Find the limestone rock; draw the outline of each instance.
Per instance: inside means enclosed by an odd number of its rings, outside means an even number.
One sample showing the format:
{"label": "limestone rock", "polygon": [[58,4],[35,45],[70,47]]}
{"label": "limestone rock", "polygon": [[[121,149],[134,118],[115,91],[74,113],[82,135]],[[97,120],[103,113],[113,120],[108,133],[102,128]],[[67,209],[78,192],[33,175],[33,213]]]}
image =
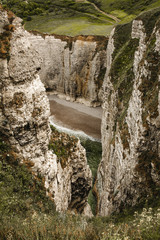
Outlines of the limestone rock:
{"label": "limestone rock", "polygon": [[127,206],[132,206],[141,202],[145,202],[145,200],[153,195],[158,196],[160,181],[159,163],[160,163],[159,147],[160,131],[159,125],[160,111],[160,86],[159,81],[160,77],[159,73],[160,65],[160,43],[159,39],[160,27],[159,9],[154,10],[143,14],[138,17],[132,23],[116,27],[110,37],[107,52],[107,72],[105,78],[103,87],[104,91],[104,97],[102,123],[102,150],[103,148],[102,160],[99,167],[96,186],[98,190],[98,206],[100,215],[108,215],[113,212],[117,212]]}
{"label": "limestone rock", "polygon": [[35,32],[33,32],[30,38],[30,40],[35,47],[42,59],[43,60],[41,65],[40,76],[47,89],[53,93],[58,94],[59,96],[71,101],[76,101],[91,106],[96,106],[101,105],[101,97],[102,85],[104,76],[106,69],[106,48],[108,40],[106,37],[87,36],[69,37],[53,35],[41,35]]}
{"label": "limestone rock", "polygon": [[[44,178],[44,182],[46,189],[48,195],[54,200],[57,210],[61,211],[66,210],[70,207],[71,209],[78,208],[73,204],[74,200],[81,208],[81,213],[87,202],[87,198],[92,182],[91,172],[87,163],[85,152],[79,141],[76,144],[72,157],[68,159],[68,163],[66,168],[62,168],[56,155],[51,151],[48,148],[51,132],[49,121],[50,112],[49,103],[44,86],[40,79],[39,72],[42,60],[31,40],[32,36],[29,32],[25,31],[21,25],[21,19],[15,17],[11,23],[9,22],[9,18],[6,11],[0,10],[0,16],[2,16],[0,23],[1,43],[0,62],[1,83],[0,94],[1,103],[0,108],[0,132],[7,137],[10,143],[21,157],[21,161],[31,162],[31,169],[34,174],[40,173]],[[7,39],[3,39],[6,35],[9,36]],[[7,48],[2,44],[7,43]],[[76,196],[77,191],[78,195]]]}

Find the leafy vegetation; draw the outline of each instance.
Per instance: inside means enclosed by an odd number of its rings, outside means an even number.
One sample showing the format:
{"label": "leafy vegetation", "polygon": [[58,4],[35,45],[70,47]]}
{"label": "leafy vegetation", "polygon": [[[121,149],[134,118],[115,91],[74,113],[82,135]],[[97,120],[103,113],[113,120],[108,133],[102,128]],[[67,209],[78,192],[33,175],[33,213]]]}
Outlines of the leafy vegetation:
{"label": "leafy vegetation", "polygon": [[81,143],[82,145],[86,150],[87,161],[89,165],[92,172],[93,181],[93,185],[92,189],[91,189],[88,197],[88,201],[91,207],[92,211],[93,214],[96,215],[97,204],[97,200],[94,189],[94,186],[96,179],[98,167],[102,157],[102,146],[101,142],[93,141],[89,139],[81,139]]}
{"label": "leafy vegetation", "polygon": [[[111,30],[116,23],[114,17],[118,17],[120,23],[125,23],[130,21],[136,17],[140,12],[147,10],[160,6],[160,0],[154,0],[150,1],[146,0],[108,0],[110,1],[102,0],[91,0],[87,1],[63,0],[30,0],[26,1],[22,0],[2,0],[2,3],[5,8],[12,10],[15,14],[24,19],[25,23],[25,28],[28,30],[37,30],[43,32],[50,33],[63,34],[73,36],[82,34],[95,35],[103,35],[108,36]],[[93,2],[99,9],[95,8],[92,4]]]}
{"label": "leafy vegetation", "polygon": [[93,141],[89,139],[81,139],[81,143],[82,145],[86,150],[86,154],[88,163],[92,172],[93,180],[94,182],[97,174],[97,172],[98,166],[101,160],[102,152],[102,146],[101,142]]}
{"label": "leafy vegetation", "polygon": [[15,240],[36,240],[34,239],[41,240],[51,239],[54,240],[61,240],[65,239],[72,240],[135,240],[139,239],[144,240],[159,240],[160,232],[160,209],[154,209],[150,208],[148,209],[144,208],[143,211],[139,212],[136,211],[133,215],[127,216],[127,219],[123,214],[123,220],[117,222],[116,220],[120,216],[109,217],[111,218],[101,217],[96,217],[89,219],[79,215],[73,215],[69,213],[65,213],[61,214],[56,213],[54,216],[49,214],[35,214],[31,217],[25,218],[17,216],[10,218],[2,218],[0,229],[0,238],[4,240],[6,239]]}
{"label": "leafy vegetation", "polygon": [[[1,132],[0,147],[0,219],[1,223],[0,228],[0,239],[21,240],[36,240],[34,239],[42,240],[51,239],[60,240],[64,239],[73,240],[119,240],[126,239],[134,240],[138,239],[151,240],[159,240],[160,232],[160,209],[158,208],[160,205],[160,200],[154,196],[149,200],[145,200],[143,204],[129,209],[123,209],[123,212],[109,217],[95,217],[89,218],[79,215],[73,215],[69,212],[63,213],[59,213],[55,212],[54,204],[46,195],[43,184],[43,180],[41,176],[35,176],[31,171],[31,167],[34,164],[30,161],[25,161],[23,165],[20,163],[22,159],[10,145]],[[83,144],[87,150],[88,160],[92,169],[94,176],[96,175],[96,171],[101,153],[101,144],[87,140],[82,140]],[[53,134],[57,131],[52,127]]]}
{"label": "leafy vegetation", "polygon": [[[98,3],[100,8],[105,11],[110,13],[114,14],[121,19],[124,18],[126,18],[127,15],[134,15],[134,16],[139,14],[143,11],[159,6],[160,6],[160,1],[158,0],[106,0],[96,0]],[[94,0],[90,0],[93,2],[94,2]]]}
{"label": "leafy vegetation", "polygon": [[46,195],[46,190],[44,186],[44,182],[42,177],[31,172],[31,168],[34,164],[30,161],[24,161],[24,164],[21,163],[21,159],[14,149],[13,150],[4,137],[1,137],[0,140],[0,218],[4,217],[12,217],[17,215],[25,217],[34,213],[55,213],[55,208],[54,203]]}
{"label": "leafy vegetation", "polygon": [[[115,91],[118,91],[117,102],[117,106],[118,110],[116,122],[114,131],[116,131],[117,124],[118,122],[118,125],[121,130],[121,137],[124,148],[128,148],[129,146],[128,142],[129,138],[128,126],[127,125],[125,121],[125,119],[127,112],[129,101],[132,93],[133,87],[133,81],[134,77],[133,68],[134,54],[137,48],[139,43],[139,39],[132,39],[131,36],[131,23],[130,23],[122,25],[118,25],[115,30],[114,39],[114,43],[115,49],[112,56],[113,56],[113,61],[110,72],[112,84],[113,84]],[[114,142],[114,139],[111,140]]]}
{"label": "leafy vegetation", "polygon": [[[111,25],[114,21],[110,18],[95,9],[90,3],[86,1],[85,3],[79,2],[72,0],[60,0],[62,1],[57,0],[51,1],[47,0],[41,1],[43,0],[32,0],[28,1],[18,0],[2,0],[3,7],[8,8],[14,12],[18,16],[24,19],[25,23],[26,30],[37,30],[49,33],[63,34],[67,34],[73,36],[79,34],[87,34],[91,31],[92,34],[100,35],[104,35],[108,34],[107,27],[104,25]],[[68,30],[69,31],[65,31],[67,26]],[[74,24],[73,19],[76,19]]]}
{"label": "leafy vegetation", "polygon": [[[160,15],[160,8],[156,8],[156,9],[149,11],[146,12],[140,15],[135,19],[140,20],[142,20],[144,25],[146,34],[147,34],[147,38],[151,35],[152,32],[156,22],[157,22],[157,20]],[[149,39],[146,39],[146,41],[147,40]]]}

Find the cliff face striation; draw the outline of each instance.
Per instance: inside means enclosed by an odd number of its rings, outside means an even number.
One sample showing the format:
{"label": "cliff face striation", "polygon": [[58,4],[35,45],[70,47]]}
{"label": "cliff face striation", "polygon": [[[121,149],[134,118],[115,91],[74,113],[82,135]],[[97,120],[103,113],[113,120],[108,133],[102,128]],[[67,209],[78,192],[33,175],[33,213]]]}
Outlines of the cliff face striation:
{"label": "cliff face striation", "polygon": [[[68,209],[75,210],[82,212],[87,205],[87,196],[92,183],[91,174],[87,161],[84,149],[77,140],[69,147],[70,154],[66,162],[65,167],[59,160],[59,156],[48,149],[51,133],[49,122],[50,109],[44,86],[40,80],[39,73],[41,62],[39,55],[31,41],[31,34],[24,30],[21,25],[21,19],[17,18],[11,13],[0,9],[0,71],[1,75],[0,86],[0,97],[1,101],[0,110],[0,130],[1,136],[4,136],[19,155],[22,162],[29,163],[31,170],[34,174],[39,173],[44,177],[44,183],[48,195],[54,200],[57,210],[61,211]],[[75,195],[75,185],[77,190],[77,195]],[[61,141],[61,135],[58,140]],[[82,188],[82,182],[85,187]]]}
{"label": "cliff face striation", "polygon": [[[140,203],[144,203],[146,199],[158,196],[160,189],[160,9],[155,9],[139,16],[131,23],[124,25],[118,25],[112,32],[108,42],[107,51],[105,51],[107,39],[90,36],[86,37],[82,36],[74,38],[44,35],[36,33],[29,33],[22,28],[20,19],[15,17],[12,13],[0,10],[0,71],[1,75],[0,88],[1,103],[0,108],[0,135],[7,137],[10,143],[21,157],[21,162],[29,162],[32,173],[40,173],[44,178],[44,182],[48,195],[54,200],[57,210],[62,211],[67,209],[76,210],[81,213],[88,209],[87,196],[92,183],[91,174],[86,158],[85,151],[78,140],[57,132],[52,126],[52,132],[49,125],[49,118],[50,112],[48,99],[45,92],[45,88],[40,78],[44,81],[46,88],[71,100],[79,101],[89,105],[96,106],[103,100],[102,133],[102,160],[99,166],[96,182],[94,188],[98,203],[98,211],[100,215],[107,215],[118,211],[127,206],[133,206]],[[103,77],[104,82],[102,87]]]}
{"label": "cliff face striation", "polygon": [[98,171],[96,186],[98,190],[98,210],[100,215],[107,215],[118,211],[127,206],[132,206],[136,204],[141,203],[153,196],[158,196],[160,189],[160,9],[156,9],[143,14],[136,18],[132,23],[118,26],[112,31],[109,41],[107,51],[107,71],[103,85],[104,97],[102,123],[102,146],[103,150],[102,159]]}
{"label": "cliff face striation", "polygon": [[80,102],[90,106],[96,106],[101,105],[102,97],[101,89],[106,69],[106,49],[108,40],[106,37],[96,36],[82,36],[72,37],[52,35],[43,35],[33,31],[30,40],[35,47],[42,59],[42,61],[40,73],[40,77],[46,88],[49,91],[67,99],[67,100]]}

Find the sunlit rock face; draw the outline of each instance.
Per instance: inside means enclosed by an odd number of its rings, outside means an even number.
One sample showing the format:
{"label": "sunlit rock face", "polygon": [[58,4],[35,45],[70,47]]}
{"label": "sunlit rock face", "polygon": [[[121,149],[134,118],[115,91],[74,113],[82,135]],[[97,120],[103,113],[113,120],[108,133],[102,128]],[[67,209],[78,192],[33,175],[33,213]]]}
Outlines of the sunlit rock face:
{"label": "sunlit rock face", "polygon": [[[24,30],[21,25],[21,19],[17,18],[12,14],[0,9],[0,64],[0,73],[1,78],[0,85],[0,97],[1,101],[0,110],[0,131],[3,136],[7,137],[10,143],[19,154],[21,162],[30,162],[31,170],[34,174],[40,173],[44,178],[44,183],[47,193],[54,202],[58,211],[68,210],[69,206],[71,210],[77,209],[76,210],[82,213],[84,208],[88,207],[87,198],[92,182],[91,172],[88,166],[85,151],[79,141],[75,142],[74,149],[71,150],[72,159],[68,159],[67,165],[63,168],[59,162],[58,158],[53,152],[48,150],[48,147],[51,133],[49,121],[50,112],[49,103],[44,86],[40,79],[39,72],[42,61],[41,57],[35,47],[30,40],[31,38],[31,34]],[[75,191],[73,188],[74,182],[78,192],[77,199],[75,196]],[[82,187],[81,181],[85,183],[86,188],[85,191]],[[73,204],[73,201],[77,203],[79,204]],[[80,171],[79,170],[79,165],[81,166]]]}
{"label": "sunlit rock face", "polygon": [[103,86],[104,94],[103,100],[102,133],[102,143],[103,149],[102,160],[99,167],[96,185],[98,192],[98,209],[100,215],[109,215],[113,212],[117,212],[127,206],[131,206],[143,202],[153,196],[158,197],[160,186],[160,91],[160,17],[160,9],[158,9],[139,16],[132,23],[116,27],[111,34],[108,45],[107,52],[107,70]]}
{"label": "sunlit rock face", "polygon": [[106,49],[108,40],[106,37],[94,36],[81,36],[73,37],[50,35],[41,35],[35,32],[33,32],[30,40],[35,47],[42,59],[40,74],[41,79],[45,85],[48,91],[52,93],[58,94],[59,96],[71,101],[75,101],[83,103],[89,106],[97,106],[101,105],[102,99],[101,97],[102,93],[102,85],[104,77],[106,70]]}

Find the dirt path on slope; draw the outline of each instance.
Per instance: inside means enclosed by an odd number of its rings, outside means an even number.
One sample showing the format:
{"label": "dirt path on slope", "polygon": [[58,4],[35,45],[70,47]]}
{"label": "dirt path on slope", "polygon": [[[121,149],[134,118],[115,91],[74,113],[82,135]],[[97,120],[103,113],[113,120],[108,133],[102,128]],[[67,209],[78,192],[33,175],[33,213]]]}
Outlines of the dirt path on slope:
{"label": "dirt path on slope", "polygon": [[105,15],[110,18],[117,22],[120,22],[120,20],[116,17],[110,14],[108,14],[97,7],[94,3],[87,1],[85,1],[91,4],[95,9],[104,15]]}

